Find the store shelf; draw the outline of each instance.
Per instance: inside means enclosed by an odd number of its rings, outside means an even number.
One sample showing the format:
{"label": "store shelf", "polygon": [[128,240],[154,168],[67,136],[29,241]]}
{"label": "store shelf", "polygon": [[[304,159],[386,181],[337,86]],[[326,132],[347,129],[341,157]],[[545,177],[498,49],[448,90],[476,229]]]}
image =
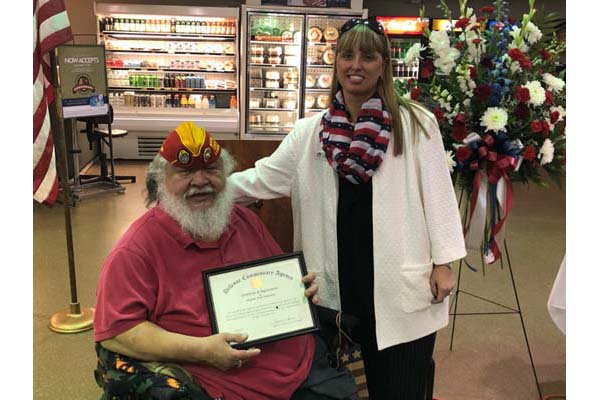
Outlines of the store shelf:
{"label": "store shelf", "polygon": [[157,88],[135,87],[119,87],[111,86],[107,89],[116,91],[119,90],[145,92],[170,92],[177,93],[181,92],[188,93],[194,93],[217,92],[233,92],[237,90],[236,88],[226,89],[219,89],[197,88]]}
{"label": "store shelf", "polygon": [[119,39],[139,39],[154,40],[158,39],[177,40],[188,40],[211,41],[235,41],[235,35],[215,35],[209,34],[187,33],[170,33],[148,32],[138,32],[116,31],[104,31],[103,35]]}
{"label": "store shelf", "polygon": [[329,92],[332,90],[329,88],[306,88],[306,91],[319,92]]}
{"label": "store shelf", "polygon": [[249,108],[249,111],[271,111],[290,112],[296,112],[297,110],[297,108],[290,109],[286,108]]}
{"label": "store shelf", "polygon": [[305,112],[315,112],[313,113],[321,112],[325,110],[327,110],[327,108],[323,108],[323,109],[318,108],[316,109],[312,108],[310,109],[305,109]]}
{"label": "store shelf", "polygon": [[297,68],[300,66],[296,65],[276,64],[255,64],[249,63],[248,65],[251,67],[267,67],[286,68]]}
{"label": "store shelf", "polygon": [[106,49],[106,52],[122,54],[136,54],[134,55],[144,54],[155,55],[153,54],[168,55],[191,55],[198,56],[217,57],[228,58],[235,57],[235,54],[227,53],[217,53],[195,52],[172,52],[165,50],[134,50],[130,49],[126,50],[112,49]]}
{"label": "store shelf", "polygon": [[298,91],[297,87],[296,89],[276,88],[262,88],[252,87],[251,86],[250,91],[272,91],[291,92],[296,92]]}
{"label": "store shelf", "polygon": [[248,129],[255,130],[263,130],[267,131],[278,132],[282,130],[290,130],[294,128],[294,125],[277,126],[267,125],[260,125],[250,124]]}
{"label": "store shelf", "polygon": [[336,46],[337,44],[337,42],[308,42],[308,45],[311,46]]}
{"label": "store shelf", "polygon": [[307,64],[307,67],[310,68],[333,68],[334,66],[335,65],[321,64]]}
{"label": "store shelf", "polygon": [[191,69],[171,69],[159,68],[125,67],[107,67],[107,70],[133,70],[138,71],[161,72],[182,72],[191,73],[195,72],[204,73],[236,73],[235,69],[230,71],[224,70],[213,70]]}
{"label": "store shelf", "polygon": [[250,40],[250,43],[253,44],[274,44],[278,45],[295,46],[299,46],[302,44],[298,43],[291,42],[275,41],[264,41]]}

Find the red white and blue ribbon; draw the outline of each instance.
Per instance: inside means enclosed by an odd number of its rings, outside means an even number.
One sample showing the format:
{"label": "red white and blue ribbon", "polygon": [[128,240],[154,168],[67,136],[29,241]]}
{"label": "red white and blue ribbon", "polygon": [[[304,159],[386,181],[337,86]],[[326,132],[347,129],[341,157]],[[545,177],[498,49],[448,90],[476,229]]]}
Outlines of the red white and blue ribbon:
{"label": "red white and blue ribbon", "polygon": [[469,204],[467,222],[464,228],[465,240],[467,249],[480,251],[483,243],[483,256],[485,263],[490,264],[496,262],[501,256],[501,247],[504,237],[504,228],[513,204],[513,192],[509,173],[518,169],[520,159],[519,154],[523,146],[519,141],[508,141],[506,134],[487,134],[482,137],[475,133],[471,133],[464,141],[464,145],[471,147],[475,156],[462,166],[465,169],[469,169],[475,173]]}

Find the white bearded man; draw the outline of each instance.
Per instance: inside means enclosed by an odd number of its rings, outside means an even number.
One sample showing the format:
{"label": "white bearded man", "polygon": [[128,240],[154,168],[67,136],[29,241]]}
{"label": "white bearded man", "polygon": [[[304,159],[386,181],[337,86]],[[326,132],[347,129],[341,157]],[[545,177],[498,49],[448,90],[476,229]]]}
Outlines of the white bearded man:
{"label": "white bearded man", "polygon": [[[212,334],[201,271],[282,254],[281,250],[258,217],[246,208],[233,204],[226,178],[234,169],[234,159],[203,129],[187,121],[170,133],[146,171],[147,206],[157,203],[132,224],[115,246],[104,263],[99,277],[94,325],[94,338],[99,359],[96,379],[103,392],[103,399],[218,399],[231,400],[254,399],[354,399],[355,387],[347,373],[341,373],[323,364],[324,346],[314,335],[301,335],[243,350],[232,348],[231,343],[243,343],[247,335],[227,333]],[[314,302],[318,302],[314,273],[310,273],[302,278],[309,285],[304,294]],[[321,389],[329,390],[335,396],[319,395]]]}

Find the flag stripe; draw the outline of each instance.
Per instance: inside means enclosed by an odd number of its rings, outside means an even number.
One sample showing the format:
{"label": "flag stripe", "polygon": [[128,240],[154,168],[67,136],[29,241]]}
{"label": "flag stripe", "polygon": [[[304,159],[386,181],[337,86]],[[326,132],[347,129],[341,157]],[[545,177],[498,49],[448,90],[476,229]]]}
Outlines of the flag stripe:
{"label": "flag stripe", "polygon": [[50,63],[49,53],[54,50],[57,46],[70,41],[73,37],[68,17],[63,0],[33,0],[33,7],[33,145],[33,186],[34,200],[51,206],[56,200],[58,192],[58,182],[52,133],[48,108],[54,100],[54,89],[52,83],[53,78]]}

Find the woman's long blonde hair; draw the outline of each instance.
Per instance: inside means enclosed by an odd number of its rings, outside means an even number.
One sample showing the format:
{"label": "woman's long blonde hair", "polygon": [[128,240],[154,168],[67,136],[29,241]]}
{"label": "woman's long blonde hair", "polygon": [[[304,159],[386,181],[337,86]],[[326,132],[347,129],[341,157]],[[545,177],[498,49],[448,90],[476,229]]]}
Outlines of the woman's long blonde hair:
{"label": "woman's long blonde hair", "polygon": [[[416,114],[414,109],[418,103],[396,96],[394,89],[390,51],[390,45],[387,36],[376,33],[366,26],[362,24],[358,24],[348,31],[342,34],[338,41],[336,52],[336,62],[338,55],[346,51],[352,51],[359,48],[361,52],[369,52],[376,51],[382,55],[384,68],[382,76],[378,81],[377,88],[377,92],[381,99],[385,107],[390,113],[392,120],[392,132],[394,140],[394,156],[402,154],[403,148],[403,128],[400,113],[400,107],[404,107],[409,113],[411,121],[413,132],[418,132],[418,126],[428,137],[428,134]],[[337,62],[334,63],[333,78],[330,96],[330,101],[332,101],[338,91],[342,88],[337,79]]]}

